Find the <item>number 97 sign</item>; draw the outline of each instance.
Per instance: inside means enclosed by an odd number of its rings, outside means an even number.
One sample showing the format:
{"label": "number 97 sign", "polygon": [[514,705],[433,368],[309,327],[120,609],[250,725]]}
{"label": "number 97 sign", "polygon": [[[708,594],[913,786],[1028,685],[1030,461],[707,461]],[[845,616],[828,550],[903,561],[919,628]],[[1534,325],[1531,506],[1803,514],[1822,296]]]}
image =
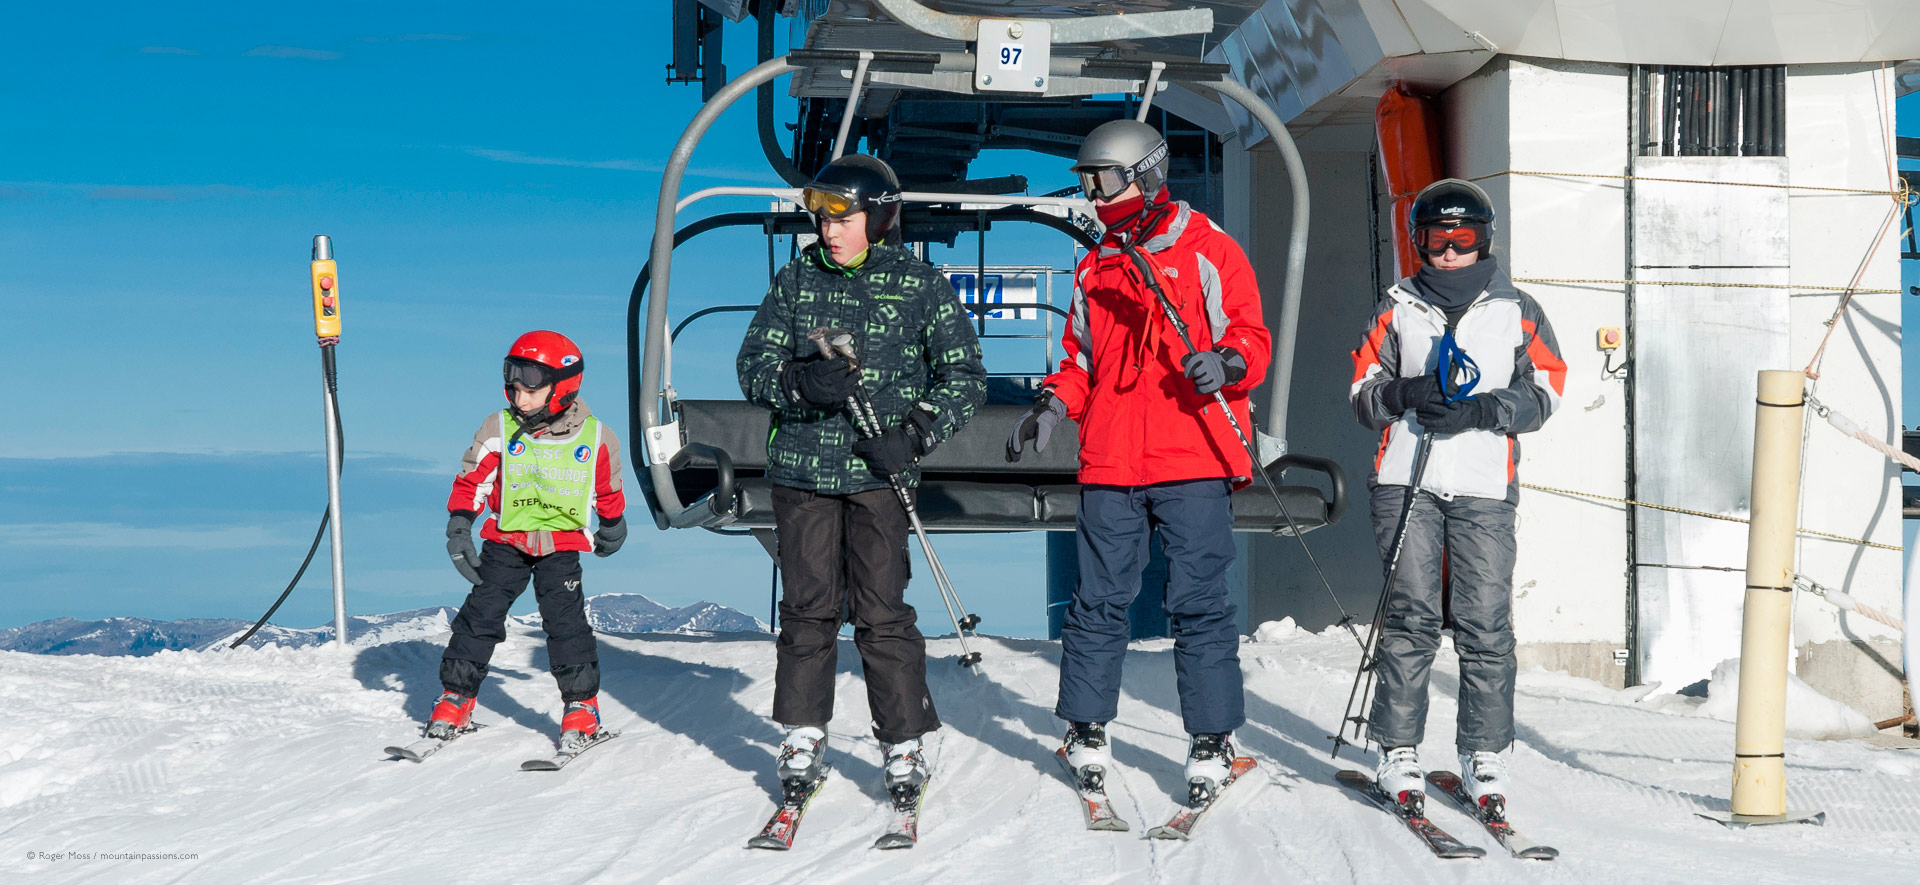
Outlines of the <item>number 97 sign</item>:
{"label": "number 97 sign", "polygon": [[1049,72],[1051,49],[1051,27],[1049,22],[983,19],[979,25],[974,86],[978,91],[1044,93]]}

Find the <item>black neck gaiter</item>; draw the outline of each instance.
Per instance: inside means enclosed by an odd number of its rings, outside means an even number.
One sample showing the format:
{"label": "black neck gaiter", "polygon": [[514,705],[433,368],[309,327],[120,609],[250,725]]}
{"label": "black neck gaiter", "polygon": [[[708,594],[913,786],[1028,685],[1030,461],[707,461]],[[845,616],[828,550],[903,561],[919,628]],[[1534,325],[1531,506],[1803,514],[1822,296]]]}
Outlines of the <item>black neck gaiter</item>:
{"label": "black neck gaiter", "polygon": [[1446,314],[1449,326],[1454,325],[1467,309],[1485,290],[1498,269],[1498,263],[1494,256],[1489,255],[1463,268],[1443,270],[1426,263],[1412,276],[1415,286],[1422,298]]}

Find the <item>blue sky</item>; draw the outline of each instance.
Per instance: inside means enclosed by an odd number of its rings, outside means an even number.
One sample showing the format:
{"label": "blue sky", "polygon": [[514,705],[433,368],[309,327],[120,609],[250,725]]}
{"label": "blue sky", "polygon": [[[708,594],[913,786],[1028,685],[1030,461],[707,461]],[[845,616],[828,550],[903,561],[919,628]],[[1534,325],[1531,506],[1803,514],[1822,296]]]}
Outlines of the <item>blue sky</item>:
{"label": "blue sky", "polygon": [[[480,418],[501,404],[497,366],[507,344],[526,328],[555,327],[581,343],[590,367],[582,396],[625,437],[623,320],[627,293],[645,257],[662,162],[700,102],[698,87],[665,85],[667,4],[634,4],[531,18],[516,4],[445,7],[343,4],[312,8],[114,5],[70,12],[43,6],[9,12],[20,34],[0,72],[0,331],[9,368],[33,367],[24,426],[0,459],[0,628],[56,616],[257,617],[297,566],[325,498],[317,359],[306,292],[310,236],[332,235],[340,264],[345,335],[339,350],[341,400],[349,450],[345,487],[350,610],[364,613],[460,602],[466,589],[442,551],[446,485]],[[642,523],[620,555],[588,564],[588,592],[642,592],[671,605],[710,599],[766,618],[769,562],[756,543],[691,531],[657,532]],[[1042,541],[1038,535],[940,539],[941,554],[970,605],[1003,631],[1043,630]],[[708,304],[757,302],[766,284],[763,239],[714,233],[678,252],[676,317]],[[777,183],[759,155],[750,101],[737,105],[706,139],[687,187]],[[745,319],[721,317],[694,327],[677,353],[677,385],[687,395],[737,396],[731,361]],[[276,620],[293,626],[323,622],[331,612],[324,555]],[[728,65],[736,73],[754,64],[748,30],[730,29]],[[996,261],[1049,259],[999,245],[990,238]],[[1063,163],[1051,175],[1034,174],[1037,190],[1070,183]],[[914,587],[909,599],[939,611],[930,587]]]}
{"label": "blue sky", "polygon": [[[523,6],[491,3],[446,7],[351,3],[281,9],[251,4],[11,9],[16,40],[0,69],[0,329],[16,428],[0,459],[0,628],[55,616],[255,617],[297,565],[324,501],[318,369],[305,290],[310,236],[332,235],[340,262],[346,334],[338,355],[349,456],[346,479],[349,607],[360,614],[460,602],[466,590],[441,551],[447,481],[481,416],[500,405],[497,369],[505,345],[526,328],[555,327],[576,338],[589,358],[584,398],[625,437],[623,324],[626,294],[648,248],[660,163],[699,103],[698,87],[665,85],[667,4],[633,4],[529,18]],[[588,592],[642,592],[671,605],[709,599],[766,617],[769,564],[756,543],[695,532],[659,533],[641,524],[621,555],[588,564]],[[1044,623],[1040,536],[941,537],[938,546],[963,595],[994,632],[1036,634]],[[751,234],[710,234],[677,253],[675,316],[707,304],[756,302],[765,285],[764,242]],[[704,143],[687,186],[776,183],[759,155],[749,101],[727,113]],[[734,396],[731,360],[744,318],[706,320],[678,348],[676,385],[689,396]],[[1063,162],[1031,155],[988,155],[974,174],[1028,173],[1036,193],[1070,184]],[[324,556],[276,620],[303,626],[326,620],[330,607]],[[990,237],[990,261],[1065,263],[1066,249],[1022,243]],[[729,70],[752,66],[749,31],[729,28]],[[1900,133],[1920,137],[1919,94],[1901,100]],[[939,603],[920,579],[908,597],[936,620]],[[972,261],[967,240],[935,260]],[[1908,381],[1905,407],[1912,415],[1920,385]]]}

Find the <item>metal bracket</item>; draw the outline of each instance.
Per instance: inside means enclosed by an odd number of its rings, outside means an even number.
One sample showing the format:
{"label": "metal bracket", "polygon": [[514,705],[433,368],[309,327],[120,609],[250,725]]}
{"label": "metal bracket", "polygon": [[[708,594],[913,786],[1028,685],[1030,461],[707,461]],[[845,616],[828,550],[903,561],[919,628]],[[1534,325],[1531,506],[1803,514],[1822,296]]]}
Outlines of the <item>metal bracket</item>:
{"label": "metal bracket", "polygon": [[978,91],[1001,92],[1045,93],[1051,65],[1052,29],[1047,21],[992,19],[980,19],[977,35],[973,86]]}

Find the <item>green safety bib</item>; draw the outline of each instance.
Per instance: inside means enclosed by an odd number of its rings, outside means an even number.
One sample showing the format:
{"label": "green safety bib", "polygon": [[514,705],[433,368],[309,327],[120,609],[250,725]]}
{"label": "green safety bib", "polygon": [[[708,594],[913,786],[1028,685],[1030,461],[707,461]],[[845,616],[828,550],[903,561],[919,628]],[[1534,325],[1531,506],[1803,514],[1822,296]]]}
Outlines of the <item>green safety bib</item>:
{"label": "green safety bib", "polygon": [[510,412],[502,411],[503,440],[510,440],[502,453],[500,475],[502,504],[497,523],[500,532],[575,531],[587,527],[595,487],[600,423],[589,415],[578,433],[568,439],[542,439],[524,435],[514,438],[518,425]]}

